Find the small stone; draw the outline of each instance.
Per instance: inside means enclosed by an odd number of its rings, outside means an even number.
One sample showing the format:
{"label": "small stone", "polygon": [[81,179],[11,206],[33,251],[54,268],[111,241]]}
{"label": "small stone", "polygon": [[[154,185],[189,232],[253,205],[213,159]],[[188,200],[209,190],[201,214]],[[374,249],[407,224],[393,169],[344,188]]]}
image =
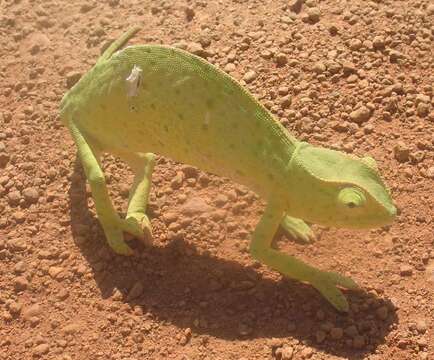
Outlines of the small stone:
{"label": "small stone", "polygon": [[423,319],[418,319],[416,322],[416,330],[421,334],[425,333],[427,330],[427,322]]}
{"label": "small stone", "polygon": [[5,168],[8,163],[10,159],[10,156],[5,152],[0,152],[0,168]]}
{"label": "small stone", "polygon": [[55,266],[51,266],[48,270],[49,275],[54,279],[59,279],[63,278],[63,274],[61,273],[65,270],[61,267]]}
{"label": "small stone", "polygon": [[299,13],[301,10],[302,6],[304,2],[304,0],[289,0],[289,6],[290,10],[294,12],[295,13]]}
{"label": "small stone", "polygon": [[363,348],[365,344],[365,340],[364,336],[358,335],[356,335],[353,340],[353,347],[357,349],[359,349]]}
{"label": "small stone", "polygon": [[251,70],[249,70],[244,74],[243,79],[246,83],[250,83],[251,82],[255,79],[256,79],[257,75],[255,71]]}
{"label": "small stone", "polygon": [[320,74],[326,71],[326,65],[322,62],[316,62],[313,67],[313,71],[318,74]]}
{"label": "small stone", "polygon": [[30,320],[32,317],[36,317],[42,314],[43,311],[40,305],[36,304],[34,304],[27,307],[23,310],[23,315],[22,315],[24,319],[30,321]]}
{"label": "small stone", "polygon": [[141,296],[144,290],[144,287],[142,283],[143,282],[137,281],[133,286],[129,292],[127,296],[127,301],[130,301],[136,299]]}
{"label": "small stone", "polygon": [[28,188],[27,188],[22,191],[22,194],[26,203],[30,204],[34,204],[38,202],[39,198],[39,194],[37,189],[32,187]]}
{"label": "small stone", "polygon": [[402,265],[400,268],[400,275],[403,276],[411,276],[413,273],[413,267],[409,265]]}
{"label": "small stone", "polygon": [[201,43],[193,42],[188,44],[187,51],[203,58],[206,58],[210,56],[211,55],[207,50],[203,49],[202,45]]}
{"label": "small stone", "polygon": [[376,316],[381,320],[386,320],[388,317],[388,308],[385,306],[380,306],[376,311]]}
{"label": "small stone", "polygon": [[301,358],[304,359],[309,359],[313,356],[314,352],[312,348],[308,347],[305,347],[300,353]]}
{"label": "small stone", "polygon": [[417,106],[416,111],[418,116],[422,117],[426,117],[429,114],[430,110],[430,105],[427,103],[420,102]]}
{"label": "small stone", "polygon": [[375,36],[372,42],[373,44],[374,49],[379,50],[384,49],[385,45],[385,42],[383,37],[381,36]]}
{"label": "small stone", "polygon": [[394,147],[393,152],[394,150],[394,155],[395,159],[402,163],[403,162],[405,162],[409,160],[410,150],[406,145],[406,144],[401,141],[399,141]]}
{"label": "small stone", "polygon": [[48,353],[49,352],[49,348],[48,344],[43,343],[36,346],[33,350],[33,354],[36,356],[41,356]]}
{"label": "small stone", "polygon": [[71,89],[80,79],[82,77],[82,73],[76,71],[72,71],[66,74],[66,85],[67,89]]}
{"label": "small stone", "polygon": [[276,359],[285,360],[291,360],[293,357],[294,351],[293,347],[292,347],[288,345],[284,345],[283,347],[279,347],[275,352],[276,356]]}
{"label": "small stone", "polygon": [[15,291],[19,292],[20,291],[26,290],[29,285],[29,283],[25,277],[21,276],[17,277],[16,277],[14,281],[14,287]]}
{"label": "small stone", "polygon": [[8,309],[11,315],[16,316],[18,316],[21,312],[22,308],[22,304],[18,302],[12,301],[14,302],[9,303],[9,305]]}
{"label": "small stone", "polygon": [[231,63],[229,63],[225,65],[224,70],[226,72],[232,72],[236,70],[236,68],[235,64]]}
{"label": "small stone", "polygon": [[196,197],[192,198],[191,198],[185,202],[181,208],[181,213],[186,216],[199,215],[205,213],[210,212],[214,209],[201,198]]}
{"label": "small stone", "polygon": [[315,334],[316,342],[318,343],[322,343],[325,339],[327,334],[323,331],[322,330],[318,330],[318,332],[317,330]]}
{"label": "small stone", "polygon": [[11,191],[7,196],[8,202],[10,206],[15,206],[19,205],[21,198],[22,198],[20,192],[18,191]]}
{"label": "small stone", "polygon": [[358,123],[358,124],[362,123],[366,121],[370,118],[371,114],[371,110],[367,107],[366,106],[362,106],[350,113],[350,119],[354,122]]}
{"label": "small stone", "polygon": [[343,336],[343,330],[342,328],[334,327],[330,330],[330,335],[332,339],[337,340],[341,339]]}
{"label": "small stone", "polygon": [[81,327],[80,328],[80,324],[76,323],[70,323],[62,328],[62,330],[66,335],[70,335],[75,334],[79,332]]}
{"label": "small stone", "polygon": [[279,66],[284,66],[288,61],[286,54],[282,53],[278,53],[275,57],[276,64]]}
{"label": "small stone", "polygon": [[319,8],[317,7],[311,7],[306,10],[307,16],[307,21],[305,21],[313,24],[316,23],[320,20],[321,12]]}
{"label": "small stone", "polygon": [[191,21],[194,17],[195,16],[195,12],[193,8],[191,7],[186,7],[185,9],[185,13],[187,21]]}
{"label": "small stone", "polygon": [[430,166],[427,170],[426,172],[426,176],[429,178],[434,179],[434,166]]}

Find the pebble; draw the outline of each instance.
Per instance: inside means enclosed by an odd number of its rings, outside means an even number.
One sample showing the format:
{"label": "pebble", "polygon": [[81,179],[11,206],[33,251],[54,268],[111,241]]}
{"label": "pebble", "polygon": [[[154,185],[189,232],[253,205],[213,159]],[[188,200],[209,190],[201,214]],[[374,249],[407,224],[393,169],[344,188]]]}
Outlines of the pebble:
{"label": "pebble", "polygon": [[71,89],[80,79],[82,76],[82,72],[72,71],[66,74],[66,85],[67,89]]}
{"label": "pebble", "polygon": [[316,342],[318,343],[322,343],[325,339],[327,334],[323,331],[322,330],[318,330],[318,332],[317,330],[315,334]]}
{"label": "pebble", "polygon": [[236,68],[235,64],[231,63],[229,63],[225,65],[224,70],[226,72],[232,72],[236,70]]}
{"label": "pebble", "polygon": [[34,346],[33,353],[36,356],[41,356],[48,353],[49,351],[49,345],[44,343],[42,344],[40,344],[35,347]]}
{"label": "pebble", "polygon": [[205,202],[202,198],[194,197],[192,198],[191,198],[185,202],[180,209],[181,213],[186,216],[198,215],[204,213],[210,212],[213,208]]}
{"label": "pebble", "polygon": [[317,7],[310,7],[312,8],[308,8],[306,12],[307,17],[302,18],[303,21],[308,22],[313,24],[318,22],[319,21],[321,16],[321,12],[319,8]]}
{"label": "pebble", "polygon": [[80,324],[76,323],[70,323],[62,328],[62,330],[65,334],[70,335],[75,334],[79,332],[80,332]]}
{"label": "pebble", "polygon": [[10,159],[10,157],[8,153],[4,152],[0,152],[0,168],[5,168],[8,163]]}
{"label": "pebble", "polygon": [[144,287],[142,283],[143,282],[137,281],[128,293],[127,297],[127,301],[130,301],[135,299],[141,296],[144,290]]}
{"label": "pebble", "polygon": [[29,187],[31,188],[27,188],[22,191],[22,194],[26,203],[30,204],[34,204],[38,202],[39,198],[39,194],[37,189],[33,187]]}
{"label": "pebble", "polygon": [[373,44],[374,49],[379,50],[384,49],[385,45],[385,42],[383,37],[381,36],[375,36],[372,42]]}
{"label": "pebble", "polygon": [[343,330],[342,328],[334,327],[330,330],[330,335],[332,339],[337,340],[341,339],[343,336]]}
{"label": "pebble", "polygon": [[296,13],[299,13],[301,10],[302,6],[304,2],[304,0],[289,0],[289,3],[288,3],[290,10]]}
{"label": "pebble", "polygon": [[367,107],[366,106],[362,106],[360,107],[352,112],[351,112],[349,116],[352,121],[358,123],[358,124],[362,123],[366,121],[370,118],[371,114],[371,110]]}
{"label": "pebble", "polygon": [[388,317],[388,308],[385,306],[380,306],[376,311],[376,316],[381,320],[386,320]]}
{"label": "pebble", "polygon": [[7,196],[8,202],[10,206],[15,206],[19,205],[21,198],[22,198],[20,192],[18,191],[11,191]]}
{"label": "pebble", "polygon": [[402,163],[407,161],[409,160],[410,150],[404,142],[400,141],[393,147],[394,155],[395,159]]}
{"label": "pebble", "polygon": [[429,178],[434,179],[434,166],[430,166],[426,171],[426,176]]}
{"label": "pebble", "polygon": [[283,347],[280,347],[275,351],[276,359],[283,360],[291,360],[293,357],[294,351],[293,347],[288,345],[284,345]]}
{"label": "pebble", "polygon": [[29,284],[28,280],[24,277],[23,276],[19,276],[14,279],[14,287],[15,291],[19,292],[20,291],[26,290],[29,285]]}
{"label": "pebble", "polygon": [[21,312],[22,308],[22,304],[14,301],[9,303],[8,309],[11,315],[16,316],[18,316]]}
{"label": "pebble", "polygon": [[403,276],[411,276],[413,273],[413,267],[409,265],[402,265],[400,268],[400,275]]}
{"label": "pebble", "polygon": [[188,6],[188,7],[185,8],[185,13],[187,21],[191,21],[194,17],[195,16],[195,12],[193,8]]}
{"label": "pebble", "polygon": [[251,70],[249,70],[244,74],[243,79],[246,83],[249,83],[256,79],[257,75],[255,71]]}
{"label": "pebble", "polygon": [[284,66],[288,61],[286,54],[282,53],[278,53],[275,57],[275,61],[278,66]]}
{"label": "pebble", "polygon": [[365,344],[365,340],[364,336],[360,335],[356,335],[353,340],[353,347],[357,349],[359,349],[363,348]]}
{"label": "pebble", "polygon": [[416,325],[416,330],[421,334],[425,333],[426,332],[428,327],[427,326],[427,322],[423,319],[418,319],[416,322],[415,327]]}
{"label": "pebble", "polygon": [[62,273],[64,269],[61,267],[55,266],[51,266],[48,270],[49,275],[54,279],[59,279],[63,278],[63,274]]}
{"label": "pebble", "polygon": [[22,315],[25,320],[29,320],[33,317],[36,317],[42,314],[43,310],[40,305],[36,304],[32,304],[24,309]]}
{"label": "pebble", "polygon": [[313,67],[313,71],[318,74],[320,74],[326,71],[327,67],[326,66],[323,62],[316,62]]}

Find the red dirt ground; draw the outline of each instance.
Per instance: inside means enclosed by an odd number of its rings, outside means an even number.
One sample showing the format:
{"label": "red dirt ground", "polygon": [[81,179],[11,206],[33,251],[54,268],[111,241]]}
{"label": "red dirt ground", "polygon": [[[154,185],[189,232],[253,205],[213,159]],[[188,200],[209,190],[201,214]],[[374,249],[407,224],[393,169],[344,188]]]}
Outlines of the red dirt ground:
{"label": "red dirt ground", "polygon": [[[427,0],[391,1],[271,0],[167,1],[111,0],[104,1],[0,0],[0,359],[125,359],[227,360],[274,359],[434,359],[434,248],[434,98],[433,61],[434,5]],[[58,120],[59,99],[76,80],[91,67],[105,46],[134,23],[144,28],[130,43],[176,44],[206,58],[237,78],[299,138],[359,155],[369,154],[376,158],[401,212],[391,227],[369,231],[349,231],[315,227],[318,239],[311,245],[299,245],[279,233],[275,240],[280,249],[321,268],[348,274],[362,286],[361,292],[346,292],[352,308],[348,315],[338,314],[312,287],[285,279],[251,259],[248,252],[249,237],[264,206],[252,192],[228,181],[160,157],[154,173],[150,210],[156,246],[148,250],[135,243],[138,255],[128,258],[115,255],[105,243],[70,135]],[[124,211],[132,175],[123,163],[107,155],[103,162],[113,199],[119,211]]]}

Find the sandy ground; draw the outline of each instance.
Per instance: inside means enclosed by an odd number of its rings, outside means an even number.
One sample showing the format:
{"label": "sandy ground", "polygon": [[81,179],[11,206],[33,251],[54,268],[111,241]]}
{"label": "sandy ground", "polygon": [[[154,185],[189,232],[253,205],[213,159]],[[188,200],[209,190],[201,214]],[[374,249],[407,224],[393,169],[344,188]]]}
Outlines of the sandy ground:
{"label": "sandy ground", "polygon": [[[277,359],[434,359],[434,281],[434,150],[433,65],[434,5],[427,0],[393,1],[270,0],[170,1],[109,0],[105,1],[0,0],[0,359],[129,359],[224,360]],[[360,292],[346,292],[352,308],[348,315],[339,314],[310,286],[286,279],[251,259],[248,252],[249,237],[264,206],[254,193],[231,182],[160,157],[154,173],[149,213],[154,230],[155,246],[148,250],[135,243],[138,255],[128,258],[115,255],[105,242],[71,137],[58,119],[59,100],[69,87],[94,64],[103,47],[134,23],[144,28],[130,43],[176,44],[207,59],[240,80],[297,138],[359,155],[375,157],[399,207],[399,219],[390,227],[369,231],[349,231],[314,227],[318,238],[313,245],[301,245],[278,233],[275,245],[321,268],[348,274],[363,287]],[[123,163],[107,155],[104,165],[115,206],[124,213],[132,174]]]}

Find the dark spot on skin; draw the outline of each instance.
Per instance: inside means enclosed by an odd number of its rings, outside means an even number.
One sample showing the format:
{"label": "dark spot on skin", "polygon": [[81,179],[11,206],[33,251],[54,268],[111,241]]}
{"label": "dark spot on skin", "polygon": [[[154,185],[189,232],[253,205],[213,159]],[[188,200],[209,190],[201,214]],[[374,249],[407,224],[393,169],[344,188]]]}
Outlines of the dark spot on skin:
{"label": "dark spot on skin", "polygon": [[180,90],[179,89],[175,89],[175,94],[178,95],[180,94]]}
{"label": "dark spot on skin", "polygon": [[269,173],[267,175],[270,180],[274,180],[274,178],[273,174]]}
{"label": "dark spot on skin", "polygon": [[233,150],[234,148],[235,150],[235,144],[231,143],[230,145],[229,143],[229,148]]}
{"label": "dark spot on skin", "polygon": [[150,104],[151,109],[155,110],[156,109],[156,105],[153,103]]}
{"label": "dark spot on skin", "polygon": [[158,143],[162,146],[166,145],[162,142],[163,141],[158,140]]}
{"label": "dark spot on skin", "polygon": [[184,118],[183,114],[182,113],[178,113],[177,115],[179,119],[183,120]]}
{"label": "dark spot on skin", "polygon": [[238,129],[239,126],[238,123],[233,123],[232,127],[235,129]]}
{"label": "dark spot on skin", "polygon": [[166,132],[169,132],[169,128],[168,125],[164,125],[163,127]]}
{"label": "dark spot on skin", "polygon": [[201,129],[205,131],[208,130],[208,125],[207,124],[203,124],[201,128],[203,128]]}
{"label": "dark spot on skin", "polygon": [[151,59],[150,64],[151,66],[155,66],[157,64],[156,61],[152,60]]}
{"label": "dark spot on skin", "polygon": [[235,170],[236,174],[243,177],[244,176],[245,176],[244,172],[240,170],[236,169],[238,170]]}
{"label": "dark spot on skin", "polygon": [[145,48],[144,51],[148,53],[151,53],[151,49],[149,48]]}
{"label": "dark spot on skin", "polygon": [[213,99],[209,98],[206,100],[206,106],[209,108],[213,108],[214,104],[214,103]]}

